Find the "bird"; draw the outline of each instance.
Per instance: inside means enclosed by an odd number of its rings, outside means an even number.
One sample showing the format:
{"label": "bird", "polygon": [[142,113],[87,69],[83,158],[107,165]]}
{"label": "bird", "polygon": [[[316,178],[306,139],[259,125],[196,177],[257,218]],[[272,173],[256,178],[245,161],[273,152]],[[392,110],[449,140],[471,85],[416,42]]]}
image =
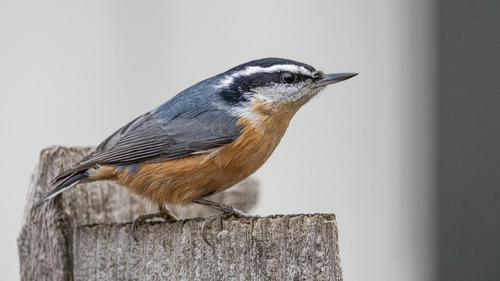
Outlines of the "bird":
{"label": "bird", "polygon": [[[245,214],[231,206],[207,200],[207,196],[223,191],[250,176],[266,162],[282,139],[294,114],[305,104],[327,86],[354,77],[359,73],[342,73],[326,74],[307,64],[288,59],[270,57],[247,62],[198,83],[184,90],[156,108],[136,118],[105,139],[97,148],[74,166],[55,177],[51,183],[54,188],[40,201],[34,205],[35,209],[54,197],[78,184],[104,180],[112,180],[127,188],[132,192],[157,204],[164,219],[173,220],[177,219],[166,209],[166,204],[187,205],[195,203],[211,207],[237,217]],[[135,219],[132,228],[132,236],[137,240],[134,234],[135,224],[158,214],[147,214]],[[202,228],[203,239],[209,244],[204,223]]]}

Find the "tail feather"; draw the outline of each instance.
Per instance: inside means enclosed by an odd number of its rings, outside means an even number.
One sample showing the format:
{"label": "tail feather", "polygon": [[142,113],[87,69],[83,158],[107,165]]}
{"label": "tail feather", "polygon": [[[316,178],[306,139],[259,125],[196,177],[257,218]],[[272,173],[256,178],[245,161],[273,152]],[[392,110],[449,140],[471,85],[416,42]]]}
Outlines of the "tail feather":
{"label": "tail feather", "polygon": [[83,180],[87,178],[88,178],[88,173],[87,175],[86,170],[82,171],[80,171],[70,176],[66,179],[61,182],[57,187],[50,191],[48,195],[43,199],[36,204],[34,205],[33,209],[36,209],[47,201],[61,193],[66,190],[81,182]]}

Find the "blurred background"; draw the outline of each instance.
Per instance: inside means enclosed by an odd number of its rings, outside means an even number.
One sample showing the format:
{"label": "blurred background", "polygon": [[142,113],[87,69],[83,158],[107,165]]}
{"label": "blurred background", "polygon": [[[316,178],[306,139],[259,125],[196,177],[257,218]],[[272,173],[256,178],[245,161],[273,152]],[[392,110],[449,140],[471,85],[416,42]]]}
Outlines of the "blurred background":
{"label": "blurred background", "polygon": [[[288,58],[307,63],[326,72],[360,72],[358,77],[329,87],[297,113],[280,145],[270,159],[255,175],[261,186],[260,203],[251,213],[261,215],[291,213],[333,213],[337,215],[344,280],[498,280],[500,263],[498,174],[499,160],[498,146],[500,127],[498,84],[499,15],[496,1],[435,1],[429,0],[329,1],[0,1],[0,175],[2,227],[0,235],[0,269],[3,280],[17,280],[19,275],[16,239],[19,231],[30,174],[38,160],[40,150],[51,145],[94,146],[127,122],[159,105],[190,85],[250,60],[271,56]],[[484,83],[481,89],[475,87],[475,81]],[[482,270],[471,269],[471,265],[483,266]]]}

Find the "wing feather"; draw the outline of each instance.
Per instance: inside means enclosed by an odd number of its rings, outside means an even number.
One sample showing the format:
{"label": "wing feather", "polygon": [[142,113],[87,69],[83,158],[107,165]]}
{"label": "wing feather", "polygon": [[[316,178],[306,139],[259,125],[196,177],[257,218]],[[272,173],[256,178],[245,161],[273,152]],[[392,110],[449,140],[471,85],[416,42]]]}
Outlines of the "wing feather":
{"label": "wing feather", "polygon": [[93,153],[83,159],[79,164],[55,178],[53,182],[59,181],[80,171],[99,165],[124,165],[142,162],[156,162],[179,158],[203,152],[229,143],[235,140],[240,136],[241,132],[236,118],[212,107],[210,112],[202,112],[188,118],[179,115],[169,118],[155,115],[153,111],[140,116],[117,131],[100,144]]}

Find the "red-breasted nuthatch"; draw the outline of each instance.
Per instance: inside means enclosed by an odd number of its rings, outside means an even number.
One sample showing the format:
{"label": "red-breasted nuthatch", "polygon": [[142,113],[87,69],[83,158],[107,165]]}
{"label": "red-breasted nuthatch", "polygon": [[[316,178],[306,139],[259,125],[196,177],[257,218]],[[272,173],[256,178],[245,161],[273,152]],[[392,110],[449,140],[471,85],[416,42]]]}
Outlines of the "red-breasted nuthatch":
{"label": "red-breasted nuthatch", "polygon": [[102,180],[113,180],[126,187],[131,191],[158,204],[161,211],[166,212],[165,203],[184,205],[194,203],[210,206],[226,213],[242,214],[230,206],[208,201],[204,197],[224,190],[245,179],[265,163],[283,137],[291,119],[298,109],[328,85],[351,78],[358,73],[325,74],[306,64],[286,59],[266,58],[248,62],[191,86],[160,106],[128,123],[101,143],[95,150],[76,165],[58,176],[52,182],[55,187],[35,208],[76,184]]}

